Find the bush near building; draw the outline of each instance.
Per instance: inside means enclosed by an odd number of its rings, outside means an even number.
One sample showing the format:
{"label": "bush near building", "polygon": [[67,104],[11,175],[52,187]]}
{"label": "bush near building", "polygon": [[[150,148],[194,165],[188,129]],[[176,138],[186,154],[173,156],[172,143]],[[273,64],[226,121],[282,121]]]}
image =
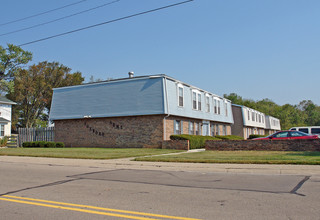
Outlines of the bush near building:
{"label": "bush near building", "polygon": [[208,140],[243,140],[243,138],[238,136],[233,135],[219,136],[211,137],[213,136],[208,136],[192,135],[182,134],[180,135],[171,135],[170,138],[172,140],[189,140],[190,148],[191,149],[195,149],[204,148],[205,146],[205,141]]}
{"label": "bush near building", "polygon": [[36,141],[32,142],[24,142],[22,145],[23,148],[61,148],[65,147],[64,143],[60,142],[53,142],[39,141]]}

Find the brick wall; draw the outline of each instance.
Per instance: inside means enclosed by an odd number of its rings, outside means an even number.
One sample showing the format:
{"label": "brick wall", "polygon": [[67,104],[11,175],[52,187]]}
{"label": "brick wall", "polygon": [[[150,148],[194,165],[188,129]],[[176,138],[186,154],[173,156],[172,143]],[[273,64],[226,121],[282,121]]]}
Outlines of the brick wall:
{"label": "brick wall", "polygon": [[206,141],[205,150],[229,151],[235,151],[242,150],[247,151],[251,150],[260,151],[258,150],[265,151],[320,151],[320,139],[316,140],[238,140],[234,140],[212,141],[213,140]]}
{"label": "brick wall", "polygon": [[162,144],[162,149],[168,149],[185,150],[189,150],[189,140],[166,140],[168,141],[163,141]]}
{"label": "brick wall", "polygon": [[124,117],[84,119],[64,120],[58,120],[54,121],[55,125],[55,141],[64,142],[67,147],[105,147],[128,148],[132,147],[139,148],[145,147],[154,148],[162,148],[163,132],[163,115],[156,115],[154,116],[140,116]]}
{"label": "brick wall", "polygon": [[244,132],[247,132],[242,128],[244,127],[243,124],[242,108],[238,106],[233,106],[232,104],[232,110],[234,121],[234,123],[231,127],[232,131],[232,135],[238,135],[236,136],[246,137]]}

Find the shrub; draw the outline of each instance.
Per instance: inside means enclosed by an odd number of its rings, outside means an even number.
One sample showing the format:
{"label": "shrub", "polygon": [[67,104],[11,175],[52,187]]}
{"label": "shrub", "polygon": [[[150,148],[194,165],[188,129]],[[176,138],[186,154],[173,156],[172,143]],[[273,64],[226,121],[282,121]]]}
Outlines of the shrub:
{"label": "shrub", "polygon": [[0,147],[2,147],[6,146],[8,141],[8,137],[6,136],[4,136],[0,141]]}
{"label": "shrub", "polygon": [[184,134],[180,135],[171,135],[170,138],[172,140],[189,140],[190,148],[190,149],[194,149],[203,148],[205,147],[205,141],[208,140],[220,140],[220,139],[210,136],[191,135]]}
{"label": "shrub", "polygon": [[59,148],[64,148],[65,146],[66,145],[62,142],[56,142],[56,147]]}
{"label": "shrub", "polygon": [[40,141],[37,141],[33,142],[24,142],[22,145],[23,148],[53,148],[57,147],[62,148],[65,146],[64,143],[60,142],[52,142]]}
{"label": "shrub", "polygon": [[255,134],[251,134],[248,139],[252,139],[261,137],[265,137],[268,135],[261,135]]}
{"label": "shrub", "polygon": [[224,140],[244,140],[244,138],[239,136],[233,135],[227,135],[225,136],[217,135],[214,137]]}

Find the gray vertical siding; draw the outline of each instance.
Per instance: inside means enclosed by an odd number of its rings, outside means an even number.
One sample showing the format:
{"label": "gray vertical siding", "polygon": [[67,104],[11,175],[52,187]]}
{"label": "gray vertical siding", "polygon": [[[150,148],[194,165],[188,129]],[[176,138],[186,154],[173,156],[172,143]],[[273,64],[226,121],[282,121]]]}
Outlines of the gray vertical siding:
{"label": "gray vertical siding", "polygon": [[54,90],[50,115],[50,120],[68,119],[83,118],[87,116],[93,117],[108,117],[125,116],[142,115],[165,114],[163,85],[163,81],[161,77],[156,78],[151,78],[133,79],[105,82],[70,87],[58,88]]}

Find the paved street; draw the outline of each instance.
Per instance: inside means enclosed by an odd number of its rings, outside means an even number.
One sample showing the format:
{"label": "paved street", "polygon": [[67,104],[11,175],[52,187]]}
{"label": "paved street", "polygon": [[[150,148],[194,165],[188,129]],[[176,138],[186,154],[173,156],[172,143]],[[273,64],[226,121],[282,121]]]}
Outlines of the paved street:
{"label": "paved street", "polygon": [[207,164],[189,164],[134,162],[127,159],[117,160],[82,160],[20,157],[0,157],[0,205],[1,219],[167,219],[310,219],[319,219],[320,213],[320,166],[249,165]]}

